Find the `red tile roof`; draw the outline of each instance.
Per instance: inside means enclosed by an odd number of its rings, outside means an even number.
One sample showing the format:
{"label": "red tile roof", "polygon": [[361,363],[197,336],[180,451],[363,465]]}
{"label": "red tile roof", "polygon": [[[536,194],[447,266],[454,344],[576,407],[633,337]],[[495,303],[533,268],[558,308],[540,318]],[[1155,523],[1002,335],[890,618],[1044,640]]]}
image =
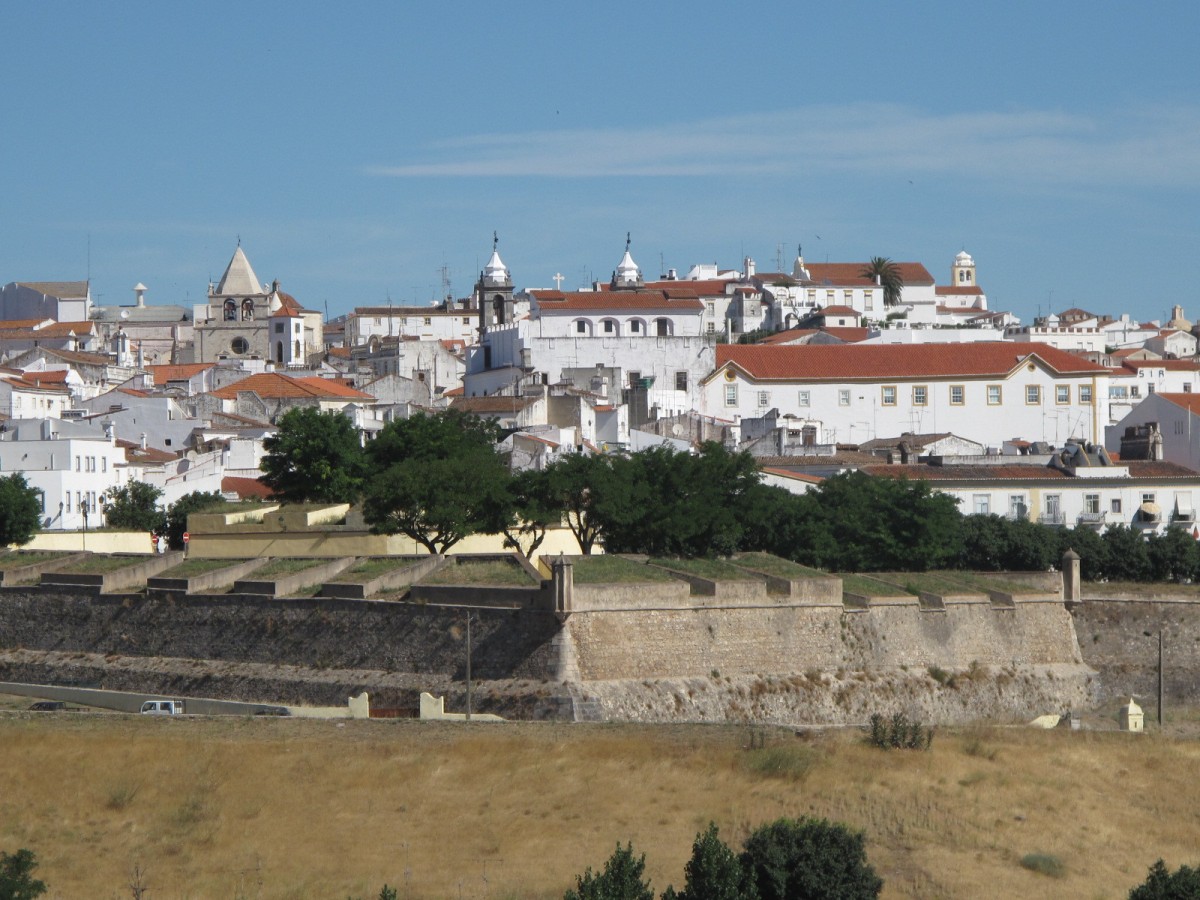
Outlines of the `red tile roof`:
{"label": "red tile roof", "polygon": [[769,335],[756,343],[763,344],[787,344],[795,342],[819,333],[825,333],[846,343],[856,343],[867,339],[870,335],[870,329],[865,327],[847,327],[832,326],[816,329],[792,329]]}
{"label": "red tile roof", "polygon": [[1194,415],[1200,415],[1200,394],[1186,393],[1160,392],[1158,396],[1186,410]]}
{"label": "red tile roof", "polygon": [[819,314],[824,316],[835,315],[848,315],[858,317],[862,315],[852,307],[845,305],[832,305],[820,310]]}
{"label": "red tile roof", "polygon": [[984,291],[979,286],[935,286],[935,294],[940,296],[953,295],[983,295]]}
{"label": "red tile roof", "polygon": [[197,363],[193,364],[167,365],[152,365],[146,366],[146,370],[153,376],[156,385],[165,384],[169,381],[176,381],[187,380],[202,372],[214,367],[215,363]]}
{"label": "red tile roof", "polygon": [[1169,371],[1200,371],[1200,366],[1190,360],[1168,359],[1146,360],[1134,360],[1126,359],[1122,361],[1122,366],[1135,371],[1142,368],[1152,369],[1159,368]]}
{"label": "red tile roof", "polygon": [[65,384],[67,377],[71,374],[71,370],[65,369],[57,369],[59,370],[36,371],[26,371],[22,373],[21,377],[26,381],[36,384],[47,384],[45,385]]}
{"label": "red tile roof", "polygon": [[737,283],[727,279],[710,279],[706,280],[662,280],[645,283],[646,290],[668,290],[674,292],[691,292],[697,296],[710,297],[725,296],[728,285]]}
{"label": "red tile roof", "polygon": [[246,477],[224,476],[221,482],[221,492],[226,493],[236,493],[240,499],[270,499],[273,495],[272,489],[258,479]]}
{"label": "red tile roof", "polygon": [[[810,263],[806,265],[812,280],[807,286],[823,286],[827,281],[830,287],[875,287],[874,279],[861,274],[869,263]],[[920,285],[929,286],[934,285],[934,278],[921,263],[899,262],[895,264],[903,280],[905,286]]]}
{"label": "red tile roof", "polygon": [[298,306],[292,306],[281,304],[280,308],[270,314],[270,318],[285,317],[292,317],[299,318],[301,315]]}
{"label": "red tile roof", "polygon": [[6,320],[0,321],[0,331],[23,330],[31,330],[47,321],[44,319],[28,319],[24,320]]}
{"label": "red tile roof", "polygon": [[259,373],[214,391],[212,395],[221,399],[234,400],[241,391],[253,391],[262,397],[275,399],[284,398],[347,399],[374,401],[374,397],[334,381],[317,377],[294,378],[278,373]]}
{"label": "red tile roof", "polygon": [[549,291],[530,291],[541,312],[561,311],[646,310],[683,310],[696,311],[704,309],[704,305],[693,290],[676,290],[672,282],[672,287],[665,290],[571,292]]}
{"label": "red tile roof", "polygon": [[459,412],[479,414],[516,413],[521,411],[534,402],[534,398],[526,397],[500,396],[488,396],[484,397],[460,397],[453,400],[450,407]]}
{"label": "red tile roof", "polygon": [[1061,373],[1107,374],[1109,370],[1061,350],[1037,343],[1019,344],[1008,342],[975,342],[968,344],[866,345],[716,345],[717,368],[732,363],[757,380],[804,380],[811,381],[922,377],[1004,377],[1030,357],[1037,357],[1052,370]]}
{"label": "red tile roof", "polygon": [[762,472],[793,480],[815,484],[823,482],[825,479],[819,476],[802,473],[787,469],[765,466],[761,468]]}

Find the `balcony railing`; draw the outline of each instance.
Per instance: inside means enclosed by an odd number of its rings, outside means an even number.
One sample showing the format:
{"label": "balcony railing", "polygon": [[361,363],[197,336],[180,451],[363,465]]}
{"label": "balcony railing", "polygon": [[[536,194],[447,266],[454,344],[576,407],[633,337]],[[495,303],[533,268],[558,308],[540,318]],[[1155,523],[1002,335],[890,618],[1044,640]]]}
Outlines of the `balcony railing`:
{"label": "balcony railing", "polygon": [[1060,526],[1065,525],[1065,515],[1062,511],[1056,512],[1052,512],[1048,511],[1039,515],[1038,522],[1043,525]]}

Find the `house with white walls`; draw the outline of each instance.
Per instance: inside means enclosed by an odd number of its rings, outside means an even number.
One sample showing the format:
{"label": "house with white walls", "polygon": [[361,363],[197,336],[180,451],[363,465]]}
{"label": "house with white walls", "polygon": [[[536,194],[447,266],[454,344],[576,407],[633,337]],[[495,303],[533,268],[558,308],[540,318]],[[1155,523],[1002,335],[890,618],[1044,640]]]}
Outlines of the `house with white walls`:
{"label": "house with white walls", "polygon": [[768,409],[820,424],[823,443],[856,443],[900,433],[948,432],[995,447],[1011,436],[1059,443],[1073,437],[1100,442],[1108,417],[1108,369],[1052,347],[999,342],[966,344],[817,346],[811,345],[718,345],[716,368],[701,381],[700,413],[734,419],[762,416]]}

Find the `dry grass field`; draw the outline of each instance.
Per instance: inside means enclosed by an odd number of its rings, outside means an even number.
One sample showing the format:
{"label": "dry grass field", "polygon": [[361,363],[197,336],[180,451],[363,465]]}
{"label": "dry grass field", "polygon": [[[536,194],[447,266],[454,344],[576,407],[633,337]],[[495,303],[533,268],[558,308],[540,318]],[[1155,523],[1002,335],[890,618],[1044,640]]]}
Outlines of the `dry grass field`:
{"label": "dry grass field", "polygon": [[[1021,898],[1038,897],[1123,898],[1159,855],[1172,865],[1200,863],[1200,743],[1187,739],[1009,728],[938,732],[930,752],[880,751],[866,745],[857,731],[802,736],[766,730],[766,749],[749,750],[750,731],[736,728],[536,724],[470,725],[388,721],[162,718],[83,713],[36,714],[0,712],[0,850],[33,849],[53,898],[129,898],[130,871],[140,866],[151,898],[375,898],[386,881],[404,898],[559,898],[584,866],[600,867],[618,841],[632,840],[658,892],[672,882],[679,888],[693,835],[713,819],[728,842],[738,844],[755,827],[781,815],[819,814],[867,830],[869,859],[885,879],[885,897]],[[1020,860],[1032,853],[1058,857],[1064,871],[1056,878],[1024,868]]]}

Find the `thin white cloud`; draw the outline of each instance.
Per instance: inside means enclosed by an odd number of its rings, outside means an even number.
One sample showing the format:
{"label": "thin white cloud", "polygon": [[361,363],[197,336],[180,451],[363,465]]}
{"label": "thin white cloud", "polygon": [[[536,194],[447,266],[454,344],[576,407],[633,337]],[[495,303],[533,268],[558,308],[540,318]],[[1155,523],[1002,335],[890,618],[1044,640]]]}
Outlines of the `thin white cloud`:
{"label": "thin white cloud", "polygon": [[428,144],[422,151],[427,160],[366,167],[368,175],[400,177],[473,176],[503,177],[778,176],[810,176],[833,172],[883,175],[934,174],[1086,184],[1122,184],[1200,186],[1200,107],[1143,107],[1133,111],[1115,110],[1103,117],[1035,110],[972,112],[940,115],[893,105],[862,104],[845,107],[816,107],[792,111],[639,127],[486,134]]}

